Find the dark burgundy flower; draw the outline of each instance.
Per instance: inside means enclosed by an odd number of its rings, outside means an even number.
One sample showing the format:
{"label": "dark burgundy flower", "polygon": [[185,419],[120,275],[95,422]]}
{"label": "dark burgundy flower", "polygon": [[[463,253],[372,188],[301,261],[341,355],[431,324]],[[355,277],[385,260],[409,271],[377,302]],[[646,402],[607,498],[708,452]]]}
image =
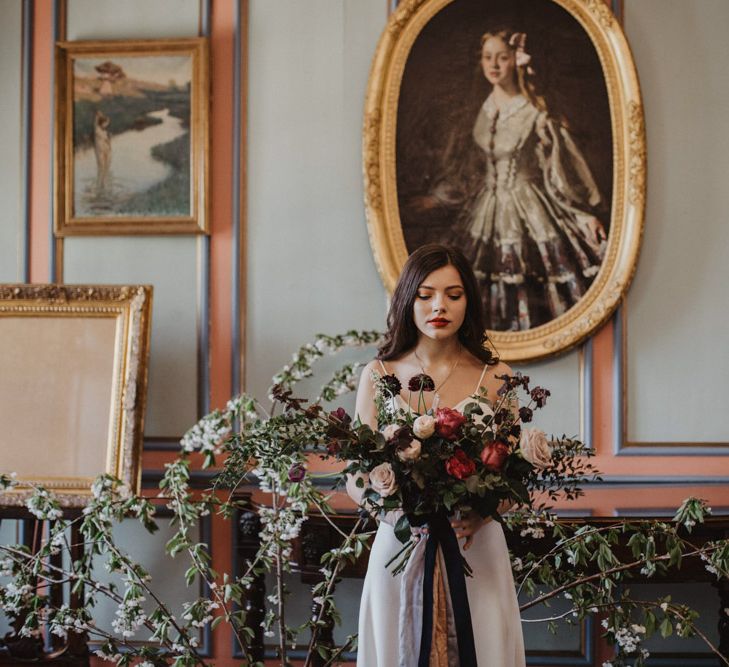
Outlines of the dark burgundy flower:
{"label": "dark burgundy flower", "polygon": [[474,461],[470,459],[464,450],[458,447],[454,452],[454,455],[445,463],[446,471],[452,476],[462,480],[465,479],[475,473],[476,465]]}
{"label": "dark burgundy flower", "polygon": [[330,412],[330,417],[335,418],[340,424],[347,425],[351,423],[352,419],[341,406],[334,411]]}
{"label": "dark burgundy flower", "polygon": [[391,445],[393,445],[398,449],[409,446],[414,437],[413,431],[409,425],[405,425],[398,428],[387,442]]}
{"label": "dark burgundy flower", "polygon": [[546,403],[547,397],[551,395],[550,391],[541,387],[537,386],[532,389],[530,393],[531,398],[535,401],[535,403],[538,408],[542,408]]}
{"label": "dark burgundy flower", "polygon": [[331,438],[327,444],[327,450],[328,454],[332,456],[336,456],[340,452],[342,448],[341,443],[335,438]]}
{"label": "dark burgundy flower", "polygon": [[436,421],[435,430],[438,435],[449,440],[457,440],[461,429],[466,420],[465,416],[456,410],[446,407],[436,409]]}
{"label": "dark burgundy flower", "polygon": [[510,429],[509,434],[509,436],[517,441],[519,440],[521,433],[521,426],[518,424],[513,424]]}
{"label": "dark burgundy flower", "polygon": [[509,410],[505,408],[500,408],[494,415],[494,423],[498,425],[502,424],[506,420],[510,418],[511,414]]}
{"label": "dark burgundy flower", "polygon": [[519,415],[522,421],[526,423],[531,421],[533,416],[533,410],[525,406],[519,407]]}
{"label": "dark burgundy flower", "polygon": [[341,406],[328,414],[328,424],[326,430],[326,435],[331,438],[347,440],[352,437],[350,426],[352,419]]}
{"label": "dark burgundy flower", "polygon": [[501,397],[510,390],[516,389],[517,387],[522,386],[525,391],[529,391],[529,385],[530,377],[521,373],[520,371],[516,371],[513,376],[506,374],[495,376],[498,379],[504,380],[503,384],[497,392]]}
{"label": "dark burgundy flower", "polygon": [[481,459],[485,467],[492,472],[500,472],[509,454],[509,448],[507,444],[498,440],[488,443],[481,452]]}
{"label": "dark burgundy flower", "polygon": [[435,387],[435,384],[432,378],[426,374],[422,373],[414,376],[409,380],[408,387],[410,391],[415,392],[423,391],[427,392],[434,391]]}
{"label": "dark burgundy flower", "polygon": [[381,381],[388,392],[394,396],[400,393],[402,386],[400,380],[396,376],[392,374],[388,374],[381,377]]}
{"label": "dark burgundy flower", "polygon": [[290,467],[288,474],[288,479],[292,482],[299,482],[303,480],[305,476],[306,471],[303,465],[299,464],[295,464]]}

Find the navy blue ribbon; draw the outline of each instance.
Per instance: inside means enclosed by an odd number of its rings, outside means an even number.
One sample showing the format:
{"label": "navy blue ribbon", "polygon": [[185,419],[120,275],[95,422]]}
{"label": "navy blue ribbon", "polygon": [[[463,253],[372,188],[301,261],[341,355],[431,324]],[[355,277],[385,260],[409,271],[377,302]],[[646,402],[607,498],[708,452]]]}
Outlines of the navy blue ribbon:
{"label": "navy blue ribbon", "polygon": [[447,516],[440,514],[429,516],[427,538],[424,563],[423,598],[423,622],[418,667],[429,667],[433,628],[434,578],[438,547],[442,549],[451,600],[458,645],[459,667],[477,667],[476,655],[470,610],[467,594],[463,559],[455,533]]}

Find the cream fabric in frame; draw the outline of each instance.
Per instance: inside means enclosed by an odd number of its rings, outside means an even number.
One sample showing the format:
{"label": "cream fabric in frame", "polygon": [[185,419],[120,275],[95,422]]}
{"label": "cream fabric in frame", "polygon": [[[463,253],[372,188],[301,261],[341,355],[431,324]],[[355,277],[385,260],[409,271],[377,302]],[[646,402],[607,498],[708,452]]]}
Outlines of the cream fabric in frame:
{"label": "cream fabric in frame", "polygon": [[0,467],[0,472],[17,474],[18,488],[0,495],[0,505],[21,505],[30,491],[29,484],[40,484],[58,493],[64,506],[84,505],[94,477],[105,472],[116,476],[136,491],[139,485],[150,332],[151,286],[0,285]]}

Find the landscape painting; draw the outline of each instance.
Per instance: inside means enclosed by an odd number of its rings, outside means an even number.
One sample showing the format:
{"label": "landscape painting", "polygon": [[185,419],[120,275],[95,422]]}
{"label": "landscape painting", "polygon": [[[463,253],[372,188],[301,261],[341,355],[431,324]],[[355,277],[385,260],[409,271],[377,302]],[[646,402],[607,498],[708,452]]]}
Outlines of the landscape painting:
{"label": "landscape painting", "polygon": [[91,52],[79,51],[79,45],[89,43],[67,43],[61,53],[64,72],[60,127],[64,136],[62,145],[57,145],[63,180],[57,179],[58,219],[56,229],[60,235],[76,233],[144,233],[204,231],[205,171],[207,128],[206,76],[201,70],[200,40],[177,40],[195,43],[180,49],[152,49],[150,44],[136,43],[134,49],[105,48],[97,41]]}

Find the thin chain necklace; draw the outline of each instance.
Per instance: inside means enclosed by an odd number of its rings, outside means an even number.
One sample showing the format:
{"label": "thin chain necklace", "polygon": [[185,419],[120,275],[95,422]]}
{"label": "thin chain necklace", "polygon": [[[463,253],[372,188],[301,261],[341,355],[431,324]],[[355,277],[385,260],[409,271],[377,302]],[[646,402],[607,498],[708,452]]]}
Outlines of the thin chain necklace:
{"label": "thin chain necklace", "polygon": [[[462,354],[463,347],[462,346],[459,348],[459,352],[454,363],[445,378],[434,389],[434,396],[439,398],[438,390],[444,385],[458,365]],[[426,371],[422,361],[418,355],[415,349],[413,351],[414,355],[418,361],[424,375]]]}

